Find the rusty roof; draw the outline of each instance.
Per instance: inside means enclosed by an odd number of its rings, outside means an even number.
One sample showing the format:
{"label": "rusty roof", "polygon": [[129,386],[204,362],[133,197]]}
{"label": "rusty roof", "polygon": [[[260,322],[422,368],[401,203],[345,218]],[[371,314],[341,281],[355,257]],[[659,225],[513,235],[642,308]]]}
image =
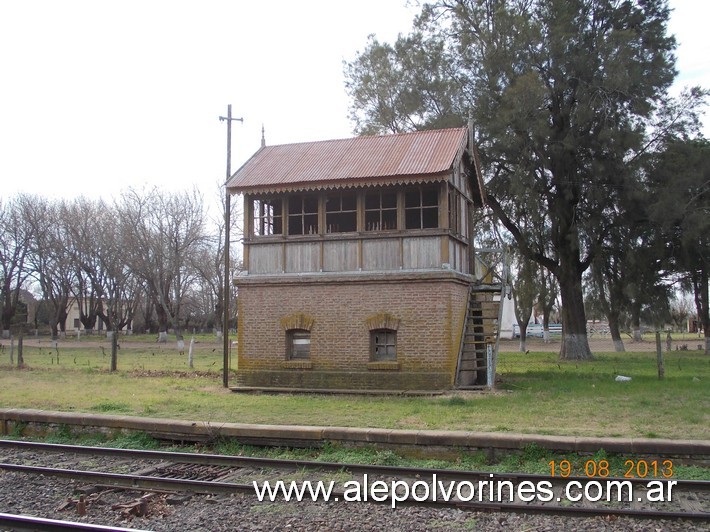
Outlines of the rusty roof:
{"label": "rusty roof", "polygon": [[378,136],[364,136],[345,139],[310,142],[261,147],[230,179],[226,187],[232,192],[266,192],[346,187],[377,182],[399,183],[431,180],[448,173],[467,145],[467,128],[455,128]]}

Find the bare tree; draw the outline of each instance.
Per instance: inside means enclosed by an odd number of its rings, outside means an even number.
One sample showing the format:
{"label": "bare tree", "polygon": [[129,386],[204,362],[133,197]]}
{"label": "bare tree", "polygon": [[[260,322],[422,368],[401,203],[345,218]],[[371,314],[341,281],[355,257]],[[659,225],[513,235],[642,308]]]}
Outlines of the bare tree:
{"label": "bare tree", "polygon": [[[224,185],[218,185],[219,214],[210,219],[211,232],[210,237],[206,238],[198,253],[195,267],[199,274],[199,282],[201,286],[201,298],[206,309],[210,308],[209,313],[214,313],[214,325],[221,335],[224,321],[224,272],[225,198]],[[230,239],[233,242],[241,236],[242,230],[238,223],[241,218],[239,210],[240,202],[234,201],[229,203],[232,210],[230,217],[231,222]],[[230,270],[228,274],[231,279],[242,269],[242,263],[230,252]],[[229,316],[236,316],[236,287],[232,286],[229,300],[230,304]],[[230,245],[230,250],[234,248]]]}
{"label": "bare tree", "polygon": [[515,315],[520,329],[520,341],[519,348],[520,352],[527,352],[526,345],[527,329],[533,310],[534,304],[538,295],[537,276],[537,267],[532,261],[522,256],[518,256],[517,273],[513,282],[512,293],[514,304]]}
{"label": "bare tree", "polygon": [[125,256],[129,266],[142,283],[149,297],[154,299],[159,328],[159,341],[166,342],[168,328],[172,327],[179,342],[183,339],[182,333],[184,300],[196,278],[197,273],[195,269],[196,255],[206,239],[203,200],[198,191],[171,193],[155,189],[143,194],[131,189],[124,193],[115,205],[120,222],[134,244],[125,248]]}
{"label": "bare tree", "polygon": [[79,319],[87,333],[91,334],[95,330],[102,303],[100,294],[102,281],[102,273],[101,268],[97,261],[97,231],[108,215],[105,204],[101,201],[93,201],[80,196],[75,201],[62,203],[60,216],[62,223],[66,229],[65,248],[70,258],[74,273],[74,282],[72,286],[72,292],[79,308]]}
{"label": "bare tree", "polygon": [[66,248],[68,238],[66,221],[61,215],[61,204],[36,196],[26,196],[22,204],[24,218],[31,227],[35,237],[32,242],[29,257],[33,272],[33,276],[42,291],[42,297],[49,309],[49,323],[53,339],[66,336],[66,323],[71,295],[71,290],[75,277],[75,270],[71,261],[71,255]]}
{"label": "bare tree", "polygon": [[31,244],[34,237],[32,226],[24,220],[22,207],[25,202],[30,201],[26,195],[19,195],[5,203],[0,202],[0,303],[2,307],[0,314],[0,321],[4,337],[10,337],[10,327],[18,320],[17,313],[20,293],[31,273],[31,269],[28,259]]}

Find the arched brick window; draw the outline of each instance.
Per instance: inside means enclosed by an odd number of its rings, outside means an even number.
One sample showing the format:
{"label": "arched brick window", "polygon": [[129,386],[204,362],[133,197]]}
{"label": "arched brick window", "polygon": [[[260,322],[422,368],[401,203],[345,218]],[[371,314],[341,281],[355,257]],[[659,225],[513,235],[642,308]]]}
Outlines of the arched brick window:
{"label": "arched brick window", "polygon": [[366,318],[366,323],[370,333],[370,358],[371,362],[392,361],[397,361],[397,332],[400,323],[399,319],[387,313],[379,313]]}

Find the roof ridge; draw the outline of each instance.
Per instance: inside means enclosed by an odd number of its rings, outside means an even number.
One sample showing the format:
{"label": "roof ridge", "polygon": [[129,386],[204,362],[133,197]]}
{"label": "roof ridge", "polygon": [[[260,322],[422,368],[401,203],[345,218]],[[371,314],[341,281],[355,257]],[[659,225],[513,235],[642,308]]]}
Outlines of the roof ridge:
{"label": "roof ridge", "polygon": [[349,137],[330,139],[324,139],[309,141],[300,141],[269,145],[263,146],[266,148],[274,148],[282,146],[293,146],[309,144],[313,144],[333,142],[350,142],[362,139],[374,139],[399,137],[418,134],[433,133],[437,133],[441,134],[442,132],[459,130],[463,130],[467,129],[465,125],[464,126],[456,127],[433,129],[427,129],[395,133],[388,133],[377,135],[360,135]]}

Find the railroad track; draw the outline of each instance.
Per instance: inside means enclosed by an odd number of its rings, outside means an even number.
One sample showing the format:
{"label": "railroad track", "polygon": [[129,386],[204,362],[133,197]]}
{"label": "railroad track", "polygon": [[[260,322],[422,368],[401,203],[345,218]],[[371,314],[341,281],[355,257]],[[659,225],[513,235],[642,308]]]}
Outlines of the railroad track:
{"label": "railroad track", "polygon": [[[525,474],[494,474],[483,472],[335,463],[157,451],[146,451],[61,445],[0,440],[0,470],[65,478],[104,489],[116,488],[154,492],[185,492],[209,494],[228,494],[241,493],[257,496],[255,485],[263,490],[264,481],[275,483],[280,479],[332,483],[333,489],[326,495],[325,490],[306,494],[306,499],[338,501],[355,500],[385,504],[408,504],[456,508],[461,510],[555,514],[569,516],[629,516],[637,518],[686,519],[710,522],[710,482],[667,479],[648,479],[569,477],[565,478]],[[125,472],[82,469],[76,467],[101,456],[115,460],[115,468]],[[631,496],[621,500],[602,498],[591,503],[605,488],[612,495],[627,495]],[[648,500],[651,492],[665,495],[672,493],[671,501]],[[351,482],[379,489],[356,492],[348,487]],[[15,463],[7,462],[8,457],[15,457]],[[594,482],[593,491],[584,492]],[[382,497],[386,487],[389,497]]]}

